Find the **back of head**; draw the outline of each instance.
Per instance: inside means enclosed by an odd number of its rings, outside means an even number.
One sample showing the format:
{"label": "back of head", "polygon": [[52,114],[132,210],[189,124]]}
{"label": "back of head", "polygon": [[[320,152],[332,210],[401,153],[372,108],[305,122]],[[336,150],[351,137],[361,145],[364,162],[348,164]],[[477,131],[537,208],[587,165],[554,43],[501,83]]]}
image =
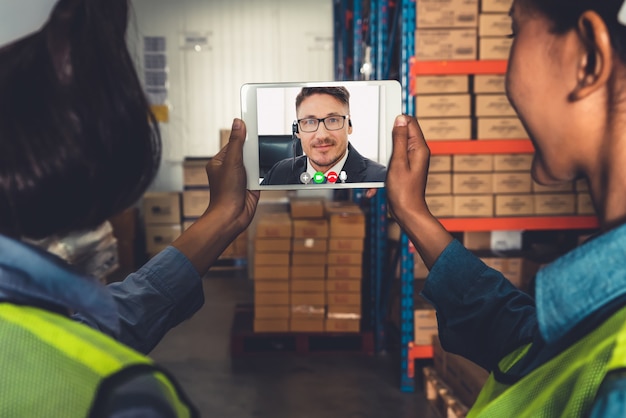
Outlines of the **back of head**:
{"label": "back of head", "polygon": [[133,204],[152,181],[160,160],[160,137],[127,48],[125,39],[129,7],[127,0],[59,0],[47,24],[38,32],[0,49],[0,233],[12,236],[36,238],[97,226],[112,215]]}
{"label": "back of head", "polygon": [[307,98],[313,95],[320,94],[324,94],[329,95],[333,97],[343,104],[349,107],[350,92],[344,87],[341,86],[337,87],[304,87],[296,97],[296,110],[299,108],[301,103]]}
{"label": "back of head", "polygon": [[611,40],[613,47],[623,62],[626,62],[626,21],[621,23],[618,17],[622,8],[624,7],[624,0],[516,0],[516,5],[540,12],[549,18],[554,24],[553,31],[556,33],[562,33],[576,27],[582,13],[589,10],[595,11],[604,21],[611,36]]}

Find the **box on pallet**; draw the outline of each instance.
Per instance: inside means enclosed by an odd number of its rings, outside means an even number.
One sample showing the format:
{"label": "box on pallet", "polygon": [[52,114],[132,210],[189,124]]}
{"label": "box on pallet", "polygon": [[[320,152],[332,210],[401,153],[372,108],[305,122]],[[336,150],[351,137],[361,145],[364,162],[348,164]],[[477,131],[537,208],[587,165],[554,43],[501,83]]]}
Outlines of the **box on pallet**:
{"label": "box on pallet", "polygon": [[505,93],[505,75],[474,75],[473,91],[475,94],[488,93]]}
{"label": "box on pallet", "polygon": [[143,199],[143,216],[145,224],[178,224],[181,222],[180,199],[180,192],[149,192],[144,194]]}
{"label": "box on pallet", "polygon": [[426,195],[448,195],[452,193],[452,177],[451,173],[435,173],[429,175],[427,179],[426,190]]}
{"label": "box on pallet", "polygon": [[465,195],[488,194],[493,193],[493,173],[455,173],[453,176],[453,186],[452,190],[454,195]]}
{"label": "box on pallet", "polygon": [[196,218],[202,216],[209,204],[210,200],[210,190],[206,189],[200,190],[187,190],[183,191],[183,216],[186,218]]}
{"label": "box on pallet", "polygon": [[183,186],[200,187],[208,187],[209,184],[206,170],[206,166],[210,160],[210,158],[186,158],[183,162]]}
{"label": "box on pallet", "polygon": [[324,205],[323,200],[319,199],[307,198],[299,198],[290,198],[290,214],[292,219],[299,219],[324,218]]}
{"label": "box on pallet", "polygon": [[434,76],[417,76],[416,79],[415,93],[419,95],[424,94],[435,94],[458,93],[469,93],[469,76],[465,75],[436,75]]}
{"label": "box on pallet", "polygon": [[417,345],[431,345],[434,336],[438,335],[438,328],[436,315],[436,311],[433,309],[416,309],[414,312],[414,343]]}
{"label": "box on pallet", "polygon": [[530,172],[531,166],[532,166],[533,154],[499,154],[494,156],[494,171],[499,172]]}
{"label": "box on pallet", "polygon": [[491,172],[493,169],[494,156],[487,154],[471,154],[467,155],[460,154],[452,156],[452,161],[453,173],[461,172],[465,173],[474,172]]}
{"label": "box on pallet", "polygon": [[[461,118],[420,118],[419,123],[425,138],[429,140],[470,140],[472,135],[471,132],[471,120],[469,117]],[[432,168],[432,164],[428,169]]]}
{"label": "box on pallet", "polygon": [[510,195],[503,194],[495,196],[495,216],[532,216],[535,214],[534,203],[534,198],[532,194],[520,194]]}
{"label": "box on pallet", "polygon": [[290,318],[290,309],[289,305],[278,305],[274,306],[270,305],[258,305],[254,307],[254,314],[255,318],[263,318],[267,319],[272,318]]}
{"label": "box on pallet", "polygon": [[281,238],[292,238],[293,233],[292,230],[292,221],[287,213],[264,213],[259,218],[256,225],[256,238],[270,238],[274,239]]}
{"label": "box on pallet", "polygon": [[532,180],[530,172],[497,172],[493,174],[493,190],[494,194],[508,194],[531,193],[532,187]]}
{"label": "box on pallet", "polygon": [[450,28],[454,27],[461,28],[475,28],[478,24],[478,0],[421,0],[416,2],[416,28]]}
{"label": "box on pallet", "polygon": [[494,214],[493,201],[494,203],[494,196],[490,194],[491,195],[481,195],[453,196],[454,212],[454,216],[461,217],[492,217]]}
{"label": "box on pallet", "polygon": [[181,224],[173,224],[171,225],[146,225],[146,250],[149,255],[154,255],[161,251],[171,244],[175,239],[179,237],[182,231]]}
{"label": "box on pallet", "polygon": [[329,223],[329,236],[331,239],[336,238],[359,238],[363,239],[365,236],[365,216],[362,210],[356,204],[349,202],[327,202],[325,208]]}
{"label": "box on pallet", "polygon": [[328,221],[325,219],[293,219],[293,237],[302,239],[311,238],[327,238],[329,234],[329,230]]}
{"label": "box on pallet", "polygon": [[434,94],[432,95],[418,95],[416,98],[416,116],[420,119],[430,117],[444,117],[448,118],[455,117],[469,117],[471,114],[471,96],[468,94]]}
{"label": "box on pallet", "polygon": [[415,58],[422,61],[435,60],[475,60],[477,57],[477,28],[469,28],[467,29],[417,29],[415,36]]}
{"label": "box on pallet", "polygon": [[431,213],[435,216],[440,218],[443,217],[450,217],[454,216],[454,211],[453,196],[450,194],[446,195],[427,195],[426,200],[428,207]]}

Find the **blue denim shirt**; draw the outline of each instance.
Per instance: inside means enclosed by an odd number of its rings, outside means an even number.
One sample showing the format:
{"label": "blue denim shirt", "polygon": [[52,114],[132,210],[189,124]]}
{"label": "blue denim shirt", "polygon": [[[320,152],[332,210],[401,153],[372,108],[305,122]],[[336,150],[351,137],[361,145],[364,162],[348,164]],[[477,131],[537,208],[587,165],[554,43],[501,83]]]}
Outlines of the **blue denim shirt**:
{"label": "blue denim shirt", "polygon": [[[525,360],[514,368],[513,373],[520,378],[544,363],[590,331],[601,321],[617,309],[626,305],[626,224],[595,238],[558,259],[538,272],[535,287],[536,299],[517,289],[498,272],[488,267],[456,241],[449,244],[432,268],[422,294],[437,310],[441,343],[446,350],[462,355],[489,370],[493,370],[501,358],[520,346],[532,342],[534,346]],[[617,374],[603,384],[595,401],[591,417],[622,417],[626,410],[626,375]]]}
{"label": "blue denim shirt", "polygon": [[104,286],[90,278],[77,273],[61,259],[35,247],[0,235],[0,300],[7,300],[49,308],[71,313],[73,318],[105,333],[142,353],[150,352],[169,330],[195,313],[204,303],[201,278],[189,260],[175,248],[170,246],[153,258],[136,272],[131,274],[123,281]]}

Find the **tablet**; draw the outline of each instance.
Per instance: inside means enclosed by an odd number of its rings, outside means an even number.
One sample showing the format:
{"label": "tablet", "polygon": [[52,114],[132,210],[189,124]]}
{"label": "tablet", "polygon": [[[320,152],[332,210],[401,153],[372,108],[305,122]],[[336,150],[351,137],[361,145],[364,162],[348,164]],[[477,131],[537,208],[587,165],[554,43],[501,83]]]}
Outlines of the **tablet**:
{"label": "tablet", "polygon": [[396,116],[402,113],[401,87],[399,82],[394,80],[367,81],[268,83],[244,84],[241,89],[242,118],[247,125],[247,136],[244,146],[244,158],[249,190],[339,189],[344,188],[384,188],[387,167],[392,149],[392,129]]}

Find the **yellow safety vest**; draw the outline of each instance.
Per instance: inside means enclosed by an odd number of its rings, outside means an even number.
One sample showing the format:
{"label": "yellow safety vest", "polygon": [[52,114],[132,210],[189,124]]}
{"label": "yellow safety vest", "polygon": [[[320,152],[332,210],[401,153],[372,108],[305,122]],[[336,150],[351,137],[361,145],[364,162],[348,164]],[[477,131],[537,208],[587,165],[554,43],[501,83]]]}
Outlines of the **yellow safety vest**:
{"label": "yellow safety vest", "polygon": [[[552,359],[539,367],[511,386],[496,381],[492,372],[486,383],[466,418],[481,418],[514,417],[518,418],[565,417],[570,418],[588,416],[597,392],[605,376],[611,371],[626,367],[626,307],[613,315],[596,329]],[[505,373],[528,353],[530,344],[517,350],[503,359],[498,368]]]}
{"label": "yellow safety vest", "polygon": [[34,307],[0,303],[0,368],[2,375],[0,382],[0,417],[86,417],[99,415],[99,400],[106,399],[109,383],[135,369],[143,375],[153,376],[164,401],[180,417],[194,416],[193,407],[185,401],[172,381],[156,368],[149,358],[123,345],[106,335],[61,315]]}

